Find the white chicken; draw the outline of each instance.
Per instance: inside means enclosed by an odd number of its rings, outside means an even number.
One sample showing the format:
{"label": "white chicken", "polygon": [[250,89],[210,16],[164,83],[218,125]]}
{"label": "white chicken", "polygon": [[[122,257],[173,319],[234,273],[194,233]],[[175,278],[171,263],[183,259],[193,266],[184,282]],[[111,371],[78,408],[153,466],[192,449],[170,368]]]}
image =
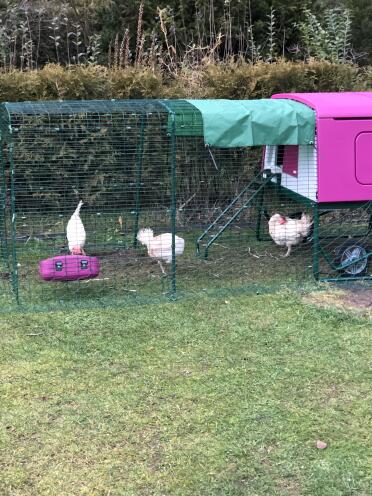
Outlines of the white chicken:
{"label": "white chicken", "polygon": [[[137,235],[137,239],[139,242],[147,247],[148,255],[152,258],[156,259],[158,262],[163,274],[166,274],[161,262],[164,261],[169,264],[172,260],[172,233],[165,233],[154,237],[153,229],[146,228],[140,230]],[[185,245],[185,240],[179,236],[175,236],[175,253],[176,257],[183,254]]]}
{"label": "white chicken", "polygon": [[80,217],[80,210],[84,202],[80,201],[76,209],[69,220],[66,228],[66,232],[68,243],[68,247],[72,255],[85,255],[84,248],[85,243],[86,239],[86,234],[85,229]]}
{"label": "white chicken", "polygon": [[303,213],[302,214],[300,219],[294,219],[280,215],[277,213],[270,217],[268,224],[269,224],[269,231],[270,235],[276,244],[280,246],[286,246],[287,248],[286,257],[290,255],[292,246],[298,245],[301,241],[309,235],[313,223],[313,219],[309,214]]}

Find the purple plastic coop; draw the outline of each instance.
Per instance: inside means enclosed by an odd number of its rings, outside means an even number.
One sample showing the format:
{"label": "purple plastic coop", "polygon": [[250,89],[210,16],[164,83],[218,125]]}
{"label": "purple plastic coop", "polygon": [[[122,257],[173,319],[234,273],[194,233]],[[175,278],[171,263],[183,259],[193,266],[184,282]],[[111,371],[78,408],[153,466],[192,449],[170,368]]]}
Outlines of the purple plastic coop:
{"label": "purple plastic coop", "polygon": [[[288,99],[302,103],[315,111],[315,133],[314,142],[307,145],[265,145],[262,168],[274,174],[270,181],[276,185],[284,195],[290,196],[311,209],[314,219],[314,227],[311,239],[313,246],[313,271],[316,279],[337,280],[354,278],[372,279],[368,269],[368,263],[372,255],[371,246],[372,218],[372,92],[346,92],[342,93],[296,93],[274,94],[273,99]],[[334,276],[322,277],[321,258],[325,261]],[[328,213],[333,217],[332,232],[321,219]],[[352,230],[358,219],[360,230]],[[341,227],[337,232],[333,227],[336,223]],[[347,217],[347,213],[354,209],[354,213]],[[359,221],[363,214],[366,220]]]}
{"label": "purple plastic coop", "polygon": [[[316,135],[314,147],[302,146],[284,146],[281,185],[319,203],[372,201],[372,92],[346,92],[344,93],[308,93],[276,94],[271,98],[280,99],[291,99],[305,104],[313,109],[316,115]],[[265,163],[265,168],[270,168],[275,160],[275,149],[279,147],[267,147]]]}

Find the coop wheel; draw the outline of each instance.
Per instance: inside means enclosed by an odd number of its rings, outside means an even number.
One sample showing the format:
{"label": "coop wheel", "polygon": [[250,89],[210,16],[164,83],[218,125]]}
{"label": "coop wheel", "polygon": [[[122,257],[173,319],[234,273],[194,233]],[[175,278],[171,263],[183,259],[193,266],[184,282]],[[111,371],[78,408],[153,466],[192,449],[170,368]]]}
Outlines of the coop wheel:
{"label": "coop wheel", "polygon": [[[363,256],[367,255],[367,251],[365,246],[359,242],[349,241],[336,248],[336,261],[340,271],[349,276],[361,276],[366,272],[368,264],[368,259],[367,257],[360,260]],[[347,265],[354,260],[358,260],[356,263]],[[344,269],[343,266],[347,266]]]}

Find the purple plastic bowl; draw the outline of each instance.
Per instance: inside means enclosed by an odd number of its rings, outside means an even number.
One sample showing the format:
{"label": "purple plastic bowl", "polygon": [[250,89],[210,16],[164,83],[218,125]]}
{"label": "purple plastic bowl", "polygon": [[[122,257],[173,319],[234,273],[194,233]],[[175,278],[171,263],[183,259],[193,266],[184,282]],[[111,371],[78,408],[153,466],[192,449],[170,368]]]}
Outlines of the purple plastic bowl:
{"label": "purple plastic bowl", "polygon": [[40,261],[39,266],[39,273],[42,279],[49,281],[70,281],[94,278],[98,276],[100,268],[98,259],[99,258],[79,255],[63,255],[61,256],[57,256]]}

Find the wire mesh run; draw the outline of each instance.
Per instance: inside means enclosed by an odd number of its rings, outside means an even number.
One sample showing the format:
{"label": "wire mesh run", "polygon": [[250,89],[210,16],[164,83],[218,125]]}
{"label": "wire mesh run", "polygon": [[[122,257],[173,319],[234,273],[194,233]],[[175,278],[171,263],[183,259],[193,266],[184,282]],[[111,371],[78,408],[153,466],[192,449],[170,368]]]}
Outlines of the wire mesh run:
{"label": "wire mesh run", "polygon": [[221,149],[204,146],[202,115],[186,101],[133,101],[41,102],[2,105],[0,113],[1,138],[0,227],[0,308],[6,310],[18,305],[31,308],[53,308],[93,304],[109,305],[135,301],[154,301],[179,295],[232,290],[254,290],[292,283],[306,284],[315,280],[348,280],[372,278],[370,266],[372,219],[371,201],[349,204],[318,204],[317,199],[317,142],[311,145]]}

